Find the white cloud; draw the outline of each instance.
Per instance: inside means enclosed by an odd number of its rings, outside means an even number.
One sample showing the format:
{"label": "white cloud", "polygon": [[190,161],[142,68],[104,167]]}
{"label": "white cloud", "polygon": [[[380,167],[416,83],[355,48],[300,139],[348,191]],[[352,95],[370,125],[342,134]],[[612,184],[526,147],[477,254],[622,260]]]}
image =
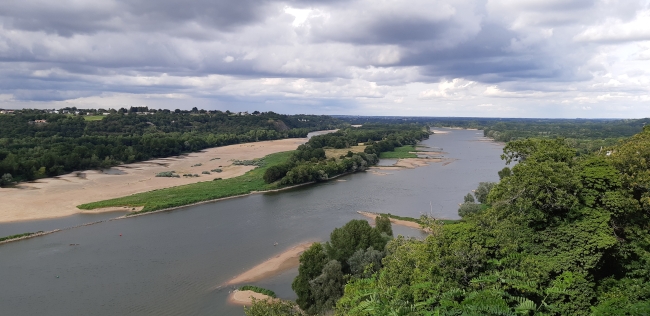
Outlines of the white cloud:
{"label": "white cloud", "polygon": [[395,0],[355,0],[343,2],[252,0],[210,2],[191,0],[182,3],[162,0],[155,4],[140,1],[102,0],[90,3],[77,1],[7,0],[0,9],[0,107],[51,107],[66,104],[112,107],[142,104],[154,107],[204,107],[248,110],[258,107],[281,112],[402,115],[517,116],[584,116],[586,106],[592,108],[587,115],[624,117],[647,116],[650,99],[650,12],[647,2],[630,2],[571,0],[417,0],[406,3]]}

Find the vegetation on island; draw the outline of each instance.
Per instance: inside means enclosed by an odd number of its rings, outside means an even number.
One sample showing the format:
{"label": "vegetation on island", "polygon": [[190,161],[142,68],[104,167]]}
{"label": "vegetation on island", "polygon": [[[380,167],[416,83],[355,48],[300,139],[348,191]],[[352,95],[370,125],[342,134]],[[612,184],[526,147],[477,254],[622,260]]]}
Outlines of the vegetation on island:
{"label": "vegetation on island", "polygon": [[[288,152],[272,154],[260,159],[233,161],[233,164],[255,166],[257,167],[241,176],[217,181],[207,181],[151,191],[113,199],[79,205],[79,209],[93,209],[118,206],[143,207],[140,211],[131,214],[136,214],[177,207],[210,200],[246,194],[256,191],[264,191],[282,188],[287,186],[317,181],[323,181],[340,174],[365,170],[369,166],[377,163],[378,159],[374,151],[393,149],[405,142],[417,142],[418,138],[412,137],[424,137],[429,135],[419,127],[407,127],[399,126],[388,129],[375,128],[353,132],[354,137],[368,137],[372,153],[360,153],[338,159],[325,159],[323,147],[313,148],[321,145],[327,141],[339,142],[343,139],[348,140],[352,137],[345,132],[313,136],[307,144],[299,146],[297,150]],[[184,177],[201,177],[197,174],[183,174]],[[221,172],[221,169],[214,169],[213,172]],[[174,173],[169,174],[173,177],[178,176]],[[167,172],[160,176],[168,176]],[[376,137],[380,141],[373,141]],[[347,140],[344,144],[350,144]]]}
{"label": "vegetation on island", "polygon": [[276,294],[272,291],[267,289],[251,285],[244,285],[239,288],[240,291],[251,291],[262,294],[266,295],[272,298],[276,298]]}
{"label": "vegetation on island", "polygon": [[[0,115],[0,175],[11,175],[11,181],[2,180],[1,185],[59,175],[73,171],[109,167],[122,164],[198,151],[206,148],[240,143],[296,137],[305,137],[309,131],[331,129],[346,126],[344,122],[327,116],[305,115],[283,115],[270,112],[237,113],[199,110],[185,111],[156,110],[145,107],[133,107],[129,109],[104,111],[69,108],[60,111],[38,110],[19,110],[9,115]],[[101,115],[101,120],[89,119],[88,113]]]}
{"label": "vegetation on island", "polygon": [[[365,170],[370,166],[375,165],[379,160],[378,155],[384,152],[388,152],[398,149],[403,146],[414,145],[420,140],[428,138],[429,134],[421,125],[367,125],[359,128],[347,128],[337,132],[313,137],[305,144],[300,146],[288,161],[282,164],[271,167],[264,173],[264,180],[268,183],[279,181],[282,185],[296,184],[314,181],[323,181],[341,174]],[[325,150],[331,148],[341,149],[356,146],[360,143],[364,143],[364,152],[356,152],[349,151],[345,156],[327,158]]]}
{"label": "vegetation on island", "polygon": [[[650,308],[650,125],[640,133],[616,146],[590,154],[580,154],[562,139],[531,139],[512,141],[504,148],[503,160],[516,165],[500,172],[501,179],[497,184],[482,183],[474,193],[465,197],[465,203],[480,204],[480,208],[464,213],[461,221],[453,225],[443,225],[435,221],[428,223],[431,234],[422,240],[402,237],[387,239],[384,248],[374,229],[354,221],[333,232],[329,244],[316,244],[301,256],[299,274],[293,286],[298,296],[297,304],[308,315],[327,314],[362,316],[387,315],[649,315]],[[358,252],[363,259],[357,262],[374,262],[362,269],[354,268],[357,261],[351,259]],[[256,313],[246,315],[264,315],[265,302],[255,302]]]}
{"label": "vegetation on island", "polygon": [[418,158],[417,154],[413,153],[417,151],[413,145],[404,145],[406,146],[399,147],[394,149],[393,151],[383,152],[380,153],[379,158],[384,159],[395,159],[414,158]]}
{"label": "vegetation on island", "polygon": [[9,240],[16,239],[29,236],[40,233],[44,232],[43,231],[39,231],[37,232],[31,232],[19,234],[3,237],[0,238],[0,242],[1,242]]}
{"label": "vegetation on island", "polygon": [[[79,205],[78,208],[87,210],[107,207],[122,206],[136,207],[143,206],[142,210],[131,214],[144,213],[169,208],[177,207],[210,200],[240,195],[248,194],[254,191],[262,191],[271,190],[279,188],[278,184],[272,183],[266,183],[262,178],[266,169],[272,166],[283,163],[292,155],[292,152],[282,152],[269,155],[264,157],[265,165],[247,172],[243,175],[236,177],[214,181],[208,181],[162,189],[140,193],[124,197]],[[199,175],[186,174],[182,176],[198,177]]]}

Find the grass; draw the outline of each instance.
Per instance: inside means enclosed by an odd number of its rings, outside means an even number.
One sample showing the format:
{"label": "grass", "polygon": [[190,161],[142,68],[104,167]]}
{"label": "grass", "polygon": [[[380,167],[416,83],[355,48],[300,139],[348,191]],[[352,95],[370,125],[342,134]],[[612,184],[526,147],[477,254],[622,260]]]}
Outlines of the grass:
{"label": "grass", "polygon": [[78,209],[88,210],[100,208],[121,206],[136,207],[143,207],[142,211],[131,213],[131,215],[187,205],[199,202],[234,196],[247,194],[255,191],[262,191],[280,188],[277,184],[268,184],[264,182],[263,175],[266,169],[271,166],[287,161],[293,151],[270,154],[264,158],[265,165],[250,171],[241,176],[217,181],[208,181],[140,193],[124,197],[79,205]]}
{"label": "grass", "polygon": [[276,294],[273,291],[259,287],[250,285],[246,285],[239,288],[240,291],[247,291],[247,290],[262,294],[269,296],[273,298],[276,298]]}
{"label": "grass", "polygon": [[[420,219],[410,217],[406,217],[395,215],[388,213],[378,213],[378,215],[387,217],[399,220],[402,220],[416,223],[420,224],[421,223]],[[445,224],[454,224],[460,222],[460,220],[459,220],[437,219]]]}
{"label": "grass", "polygon": [[394,149],[394,151],[388,152],[381,152],[379,158],[386,159],[392,159],[413,158],[417,158],[416,154],[410,153],[416,151],[415,147],[410,145],[405,146],[399,147]]}
{"label": "grass", "polygon": [[[30,233],[25,233],[8,236],[0,238],[0,242],[8,240],[15,239],[23,237],[30,236],[36,234],[36,233],[28,232]],[[41,233],[42,231],[37,232],[37,233]]]}
{"label": "grass", "polygon": [[87,115],[83,118],[87,121],[97,121],[101,120],[106,116],[100,115]]}
{"label": "grass", "polygon": [[325,149],[326,158],[337,158],[337,159],[342,155],[346,155],[349,151],[353,151],[351,152],[356,153],[363,152],[367,146],[363,145],[359,145],[361,146],[352,146],[349,148],[345,148],[339,149],[331,148]]}

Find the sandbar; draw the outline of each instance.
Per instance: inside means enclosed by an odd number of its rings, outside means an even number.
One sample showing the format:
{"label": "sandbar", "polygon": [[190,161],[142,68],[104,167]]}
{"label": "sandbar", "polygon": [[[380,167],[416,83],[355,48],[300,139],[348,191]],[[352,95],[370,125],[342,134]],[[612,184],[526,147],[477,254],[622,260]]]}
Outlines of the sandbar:
{"label": "sandbar", "polygon": [[[425,230],[423,228],[420,224],[414,222],[402,220],[391,218],[389,218],[391,223],[397,225]],[[380,216],[379,214],[370,212],[357,211],[359,214],[373,220],[378,216]]]}
{"label": "sandbar", "polygon": [[228,296],[228,302],[235,304],[248,306],[252,305],[252,298],[259,300],[274,299],[270,297],[270,296],[252,291],[248,290],[243,291],[235,290]]}
{"label": "sandbar", "polygon": [[311,246],[315,242],[306,242],[293,247],[272,258],[271,258],[235,277],[223,285],[232,285],[258,281],[275,275],[281,272],[298,267],[300,255]]}
{"label": "sandbar", "polygon": [[[131,208],[111,208],[89,211],[79,210],[76,205],[126,196],[137,193],[205,181],[210,181],[216,178],[229,178],[239,176],[254,168],[253,166],[232,165],[232,160],[248,160],[263,157],[273,153],[294,150],[301,144],[306,142],[308,138],[293,138],[287,139],[240,144],[211,148],[189,154],[122,165],[112,168],[107,172],[92,170],[81,171],[52,178],[46,178],[31,182],[21,183],[14,187],[0,189],[3,200],[0,204],[0,222],[8,222],[62,217],[80,213],[114,212],[118,211],[123,212],[138,211]],[[188,173],[201,175],[198,177],[185,177],[177,178],[155,177],[158,172],[173,171],[180,175]],[[221,173],[212,172],[208,175],[201,172],[221,168]]]}

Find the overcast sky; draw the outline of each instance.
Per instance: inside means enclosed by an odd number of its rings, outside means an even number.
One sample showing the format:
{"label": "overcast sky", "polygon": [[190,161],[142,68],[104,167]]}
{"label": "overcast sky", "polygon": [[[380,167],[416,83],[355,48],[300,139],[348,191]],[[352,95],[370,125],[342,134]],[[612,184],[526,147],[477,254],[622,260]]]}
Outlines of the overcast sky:
{"label": "overcast sky", "polygon": [[74,106],[81,108],[147,106],[155,108],[188,109],[192,107],[238,111],[255,110],[288,113],[379,115],[519,117],[650,117],[650,0],[486,0],[347,0],[277,0],[2,0],[0,7],[0,108],[55,108]]}

